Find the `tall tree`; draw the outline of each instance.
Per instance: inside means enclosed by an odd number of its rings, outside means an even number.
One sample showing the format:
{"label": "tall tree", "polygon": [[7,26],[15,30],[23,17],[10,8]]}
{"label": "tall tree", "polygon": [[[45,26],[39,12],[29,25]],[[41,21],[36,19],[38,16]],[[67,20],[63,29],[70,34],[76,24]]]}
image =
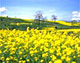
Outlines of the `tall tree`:
{"label": "tall tree", "polygon": [[52,14],[51,19],[52,21],[56,21],[57,20],[57,16],[53,15]]}
{"label": "tall tree", "polygon": [[43,18],[43,13],[41,11],[37,11],[35,15],[35,20],[41,21]]}

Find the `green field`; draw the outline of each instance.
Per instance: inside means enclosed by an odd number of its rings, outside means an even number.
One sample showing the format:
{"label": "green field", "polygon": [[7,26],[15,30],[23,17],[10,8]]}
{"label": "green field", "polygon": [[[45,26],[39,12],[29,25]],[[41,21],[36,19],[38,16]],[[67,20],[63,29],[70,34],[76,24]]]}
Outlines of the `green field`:
{"label": "green field", "polygon": [[[40,21],[40,24],[39,24],[39,21],[36,21],[32,19],[9,18],[9,17],[0,17],[0,29],[6,29],[9,28],[11,31],[12,29],[23,30],[25,31],[27,27],[30,27],[31,30],[32,28],[37,28],[38,27],[39,29],[44,29],[46,27],[48,28],[48,27],[58,27],[56,29],[80,29],[80,25],[79,24],[76,26],[74,24],[77,24],[77,22],[76,22],[72,24],[72,22],[66,22],[66,23],[71,23],[72,25],[70,26],[55,21],[54,22],[46,20],[45,21]],[[78,22],[79,23],[79,22]]]}

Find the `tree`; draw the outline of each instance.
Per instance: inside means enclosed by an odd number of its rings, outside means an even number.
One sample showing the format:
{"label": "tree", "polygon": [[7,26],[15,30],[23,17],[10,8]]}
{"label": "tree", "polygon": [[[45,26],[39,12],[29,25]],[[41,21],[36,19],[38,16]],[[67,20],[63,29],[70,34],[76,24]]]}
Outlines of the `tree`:
{"label": "tree", "polygon": [[37,24],[38,24],[39,28],[41,23],[41,22],[43,19],[43,13],[41,11],[37,11],[35,14],[35,20],[34,25]]}
{"label": "tree", "polygon": [[43,21],[43,13],[41,11],[37,11],[35,15],[35,20],[41,21],[42,19]]}
{"label": "tree", "polygon": [[72,25],[73,25],[77,23],[77,20],[72,20]]}
{"label": "tree", "polygon": [[53,15],[52,15],[51,19],[52,21],[56,21],[57,20],[57,16]]}

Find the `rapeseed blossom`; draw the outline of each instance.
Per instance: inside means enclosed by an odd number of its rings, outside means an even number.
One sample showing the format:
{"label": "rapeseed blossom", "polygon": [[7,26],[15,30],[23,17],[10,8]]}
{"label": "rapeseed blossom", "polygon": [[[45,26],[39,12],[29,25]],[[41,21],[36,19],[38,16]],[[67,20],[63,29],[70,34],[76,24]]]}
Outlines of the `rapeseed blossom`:
{"label": "rapeseed blossom", "polygon": [[22,31],[14,29],[15,30],[0,30],[0,61],[4,62],[13,63],[78,63],[80,60],[80,31],[59,31],[55,30],[55,29],[50,31],[49,29],[49,31],[45,30],[43,30],[31,29],[30,31],[28,26],[27,31]]}

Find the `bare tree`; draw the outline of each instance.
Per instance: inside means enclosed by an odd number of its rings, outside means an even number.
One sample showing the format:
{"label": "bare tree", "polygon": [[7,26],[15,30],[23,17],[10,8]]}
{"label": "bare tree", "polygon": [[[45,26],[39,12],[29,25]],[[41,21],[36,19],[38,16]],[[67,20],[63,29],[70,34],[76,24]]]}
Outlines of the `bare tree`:
{"label": "bare tree", "polygon": [[57,16],[53,15],[52,14],[51,19],[52,21],[56,21],[57,20]]}
{"label": "bare tree", "polygon": [[37,11],[35,15],[35,20],[41,21],[42,19],[43,21],[43,13],[41,11]]}

